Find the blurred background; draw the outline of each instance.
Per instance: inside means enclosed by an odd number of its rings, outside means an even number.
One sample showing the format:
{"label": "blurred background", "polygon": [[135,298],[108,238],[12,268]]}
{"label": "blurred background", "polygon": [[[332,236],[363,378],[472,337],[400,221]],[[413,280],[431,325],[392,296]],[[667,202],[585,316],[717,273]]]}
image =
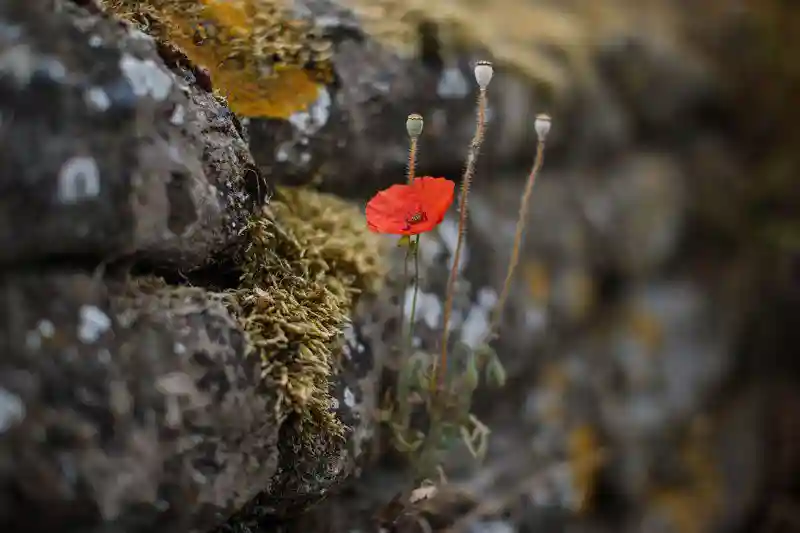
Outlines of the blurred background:
{"label": "blurred background", "polygon": [[[1,441],[3,486],[0,518],[14,517],[18,500],[31,504],[30,519],[99,523],[95,531],[119,531],[116,512],[139,528],[173,512],[185,524],[201,492],[226,512],[262,489],[275,501],[292,500],[276,479],[315,489],[297,496],[303,507],[348,476],[341,441],[329,458],[307,441],[286,441],[281,421],[258,419],[276,405],[240,357],[246,344],[240,325],[212,295],[239,284],[238,271],[213,256],[242,245],[241,232],[265,195],[261,185],[310,185],[361,206],[380,189],[402,180],[407,154],[406,116],[418,112],[425,117],[417,173],[459,180],[474,127],[474,61],[490,59],[496,71],[489,89],[488,129],[473,184],[463,270],[465,297],[457,303],[454,335],[468,346],[478,344],[505,276],[521,194],[536,151],[535,115],[552,116],[543,169],[537,179],[519,265],[496,347],[508,377],[505,387],[478,389],[472,411],[491,432],[485,459],[476,462],[462,446],[446,457],[447,484],[409,492],[409,466],[382,436],[352,481],[305,514],[261,529],[291,533],[800,533],[800,220],[800,2],[784,0],[291,0],[291,7],[334,34],[324,46],[271,12],[243,23],[223,7],[218,22],[279,27],[296,51],[315,44],[318,63],[330,62],[334,79],[312,80],[299,68],[269,79],[276,101],[244,94],[276,115],[252,120],[205,89],[238,85],[258,93],[241,56],[209,73],[161,43],[158,54],[187,81],[182,93],[155,61],[156,46],[96,17],[96,2],[26,2],[0,2],[0,71],[0,110],[17,122],[0,122],[2,191],[0,205],[3,262],[4,343],[12,341],[0,380],[17,392],[17,411],[33,413]],[[130,255],[145,274],[166,274],[180,313],[156,300],[157,341],[123,325],[110,307],[94,324],[104,360],[75,336],[78,304],[105,305],[105,263]],[[191,370],[183,335],[215,357],[199,374],[225,400],[198,407],[200,426],[145,434],[125,401],[117,428],[110,378],[136,384],[138,410],[166,420],[155,378]],[[433,239],[424,238],[418,333],[423,344],[436,345],[443,287],[457,230],[453,208]],[[187,1],[105,1],[105,6],[155,34],[170,27],[145,27],[146,14],[186,22]],[[46,312],[58,317],[56,342],[33,345],[25,335]],[[66,158],[90,152],[74,173],[61,206],[56,177]],[[207,37],[175,41],[211,61],[231,50],[201,45]],[[211,464],[208,484],[190,477],[193,453]],[[129,495],[151,514],[114,507]],[[218,529],[227,533],[260,532],[235,521]],[[41,439],[40,428],[62,430],[72,439]],[[61,254],[56,283],[52,288],[48,260]],[[71,492],[88,470],[92,493]],[[318,98],[310,110],[297,113],[295,98]],[[181,290],[194,283],[197,297],[186,309]],[[87,384],[86,391],[61,378],[65,368]],[[95,499],[112,501],[112,517],[100,516]],[[185,456],[174,435],[196,437]],[[157,489],[174,489],[174,508]],[[69,202],[95,196],[91,209]],[[388,294],[397,310],[399,283]],[[92,41],[109,44],[100,54]]]}
{"label": "blurred background", "polygon": [[[535,152],[534,115],[544,111],[554,117],[543,169],[537,183],[520,266],[498,346],[510,379],[505,389],[479,392],[475,412],[493,431],[487,460],[478,467],[453,453],[451,488],[423,504],[423,520],[398,521],[386,528],[394,531],[459,530],[485,533],[538,532],[800,532],[800,393],[796,349],[800,324],[800,180],[796,118],[800,118],[800,10],[795,2],[776,0],[679,1],[405,0],[398,2],[350,2],[370,32],[389,45],[438,69],[437,96],[465,100],[463,122],[437,121],[436,105],[408,108],[426,116],[426,133],[449,132],[439,141],[420,140],[419,172],[458,179],[472,127],[470,61],[490,56],[495,63],[488,133],[473,188],[465,273],[476,305],[462,323],[462,340],[481,333],[480,300],[501,286],[509,254],[519,198]],[[297,530],[334,531],[353,520],[353,508],[372,510],[392,498],[397,464],[386,459],[347,494],[300,521]],[[395,178],[379,172],[370,179],[325,181],[321,187],[363,200]],[[453,234],[455,222],[448,220],[440,233]]]}

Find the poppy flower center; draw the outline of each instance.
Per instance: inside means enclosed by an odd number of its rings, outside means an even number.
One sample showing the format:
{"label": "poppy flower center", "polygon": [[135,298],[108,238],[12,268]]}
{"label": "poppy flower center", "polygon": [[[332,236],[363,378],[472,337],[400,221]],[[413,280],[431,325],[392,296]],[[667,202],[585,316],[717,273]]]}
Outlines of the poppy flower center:
{"label": "poppy flower center", "polygon": [[411,215],[406,218],[407,225],[414,225],[423,222],[427,220],[427,215],[421,211],[417,211]]}

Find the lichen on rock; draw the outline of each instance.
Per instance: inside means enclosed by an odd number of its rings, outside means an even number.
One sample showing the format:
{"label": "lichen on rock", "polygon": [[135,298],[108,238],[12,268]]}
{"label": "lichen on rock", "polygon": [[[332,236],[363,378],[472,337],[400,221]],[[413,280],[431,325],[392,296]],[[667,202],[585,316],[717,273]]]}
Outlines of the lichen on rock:
{"label": "lichen on rock", "polygon": [[161,41],[177,47],[195,64],[211,69],[215,85],[227,97],[230,108],[241,116],[255,117],[286,118],[295,112],[305,109],[318,98],[320,84],[330,80],[331,43],[318,34],[308,22],[290,13],[287,4],[279,0],[155,0],[148,2],[129,0],[105,0],[106,5],[119,16],[132,22]]}
{"label": "lichen on rock", "polygon": [[335,415],[329,388],[331,376],[335,373],[334,346],[342,338],[358,296],[364,293],[374,293],[381,287],[385,266],[380,262],[382,241],[369,232],[359,209],[336,197],[304,189],[282,188],[260,215],[253,218],[246,229],[249,242],[241,257],[242,285],[230,294],[229,305],[250,336],[253,350],[262,359],[263,377],[277,385],[279,400],[275,407],[284,415],[295,413],[301,426],[311,426],[336,434],[343,434],[344,428]]}

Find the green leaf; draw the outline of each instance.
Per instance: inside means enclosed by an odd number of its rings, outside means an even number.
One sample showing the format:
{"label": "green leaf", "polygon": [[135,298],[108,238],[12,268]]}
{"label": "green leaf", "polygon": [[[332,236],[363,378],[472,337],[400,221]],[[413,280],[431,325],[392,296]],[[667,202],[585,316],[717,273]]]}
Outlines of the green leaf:
{"label": "green leaf", "polygon": [[507,378],[506,372],[498,357],[493,357],[487,362],[486,371],[486,378],[488,383],[497,387],[503,387]]}
{"label": "green leaf", "polygon": [[474,352],[477,360],[477,366],[481,368],[486,366],[492,359],[497,359],[497,355],[495,350],[488,343],[484,343],[475,348]]}
{"label": "green leaf", "polygon": [[397,243],[397,247],[409,247],[409,249],[412,245],[412,242],[410,236],[406,235],[402,235],[404,236],[401,236]]}
{"label": "green leaf", "polygon": [[464,383],[467,388],[470,392],[478,388],[479,378],[478,368],[476,362],[476,358],[474,352],[469,352],[467,355],[467,359],[465,363],[465,373],[463,377]]}

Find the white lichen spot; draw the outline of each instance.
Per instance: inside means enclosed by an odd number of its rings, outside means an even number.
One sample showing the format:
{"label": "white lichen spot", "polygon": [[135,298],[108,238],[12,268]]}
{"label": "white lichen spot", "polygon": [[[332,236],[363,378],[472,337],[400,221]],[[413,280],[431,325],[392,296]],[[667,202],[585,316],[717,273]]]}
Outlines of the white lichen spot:
{"label": "white lichen spot", "polygon": [[307,110],[294,113],[290,116],[288,120],[294,127],[297,130],[304,135],[312,135],[326,125],[330,115],[330,109],[332,101],[329,93],[325,87],[320,87],[316,101],[311,104]]}
{"label": "white lichen spot", "polygon": [[27,332],[25,337],[26,347],[29,351],[36,351],[41,348],[43,339],[47,339],[52,338],[55,332],[55,328],[51,322],[47,320],[41,320],[37,326],[37,327]]}
{"label": "white lichen spot", "polygon": [[67,76],[67,70],[64,64],[54,58],[45,58],[40,64],[39,68],[44,71],[51,80],[58,81],[64,81]]}
{"label": "white lichen spot", "polygon": [[84,99],[87,105],[92,109],[96,111],[103,112],[109,109],[111,105],[111,101],[107,93],[101,87],[94,87],[87,90],[84,94]]}
{"label": "white lichen spot", "polygon": [[355,407],[356,401],[355,397],[353,393],[350,388],[345,388],[343,398],[344,402],[347,407],[351,409]]}
{"label": "white lichen spot", "polygon": [[489,332],[491,314],[498,298],[497,294],[492,288],[484,287],[477,290],[476,301],[476,305],[469,310],[466,318],[463,323],[461,330],[461,339],[468,347],[475,348],[485,341],[485,337]]}
{"label": "white lichen spot", "polygon": [[112,359],[112,356],[109,350],[104,348],[99,350],[97,354],[98,361],[102,364],[106,365],[111,363]]}
{"label": "white lichen spot", "polygon": [[37,325],[37,329],[43,338],[52,338],[55,333],[55,326],[50,320],[44,319],[39,321]]}
{"label": "white lichen spot", "polygon": [[35,331],[28,331],[26,334],[26,340],[25,342],[27,350],[32,351],[36,351],[40,348],[42,343],[42,339],[39,333]]}
{"label": "white lichen spot", "polygon": [[469,86],[465,77],[458,68],[452,67],[444,69],[437,85],[437,95],[442,98],[464,98],[469,92]]}
{"label": "white lichen spot", "polygon": [[[439,327],[439,323],[442,319],[443,307],[442,303],[436,295],[431,293],[427,293],[420,291],[417,296],[417,303],[415,321],[422,320],[429,328],[434,329]],[[410,319],[414,290],[412,286],[406,289],[405,302],[405,315],[406,319]]]}
{"label": "white lichen spot", "polygon": [[462,342],[471,348],[476,348],[479,344],[483,342],[485,337],[489,331],[489,310],[479,306],[474,306],[469,312],[461,328],[461,336]]}
{"label": "white lichen spot", "polygon": [[539,332],[545,329],[547,325],[547,314],[544,308],[540,306],[532,307],[526,310],[524,314],[524,320],[526,328],[536,332]]}
{"label": "white lichen spot", "polygon": [[112,323],[110,317],[97,307],[88,305],[85,305],[80,308],[79,313],[80,321],[78,329],[78,336],[81,341],[85,343],[95,343],[104,333],[110,329]]}
{"label": "white lichen spot", "polygon": [[96,197],[100,191],[100,179],[99,170],[94,159],[90,157],[76,156],[67,161],[60,169],[58,177],[57,193],[59,202],[66,204],[73,204],[85,199]]}
{"label": "white lichen spot", "polygon": [[67,70],[63,63],[53,57],[44,57],[25,44],[11,47],[0,53],[0,76],[8,77],[19,86],[25,86],[30,82],[34,73],[46,76],[52,80],[59,82],[63,81],[67,75]]}
{"label": "white lichen spot", "polygon": [[282,143],[279,147],[276,154],[276,161],[279,162],[284,163],[288,161],[290,157],[290,147],[289,143]]}
{"label": "white lichen spot", "polygon": [[186,111],[184,106],[179,104],[175,106],[175,107],[170,118],[170,121],[173,125],[178,126],[184,124]]}
{"label": "white lichen spot", "polygon": [[353,346],[357,344],[357,339],[356,335],[355,330],[350,324],[349,326],[345,327],[343,331],[343,335],[345,342],[349,345]]}
{"label": "white lichen spot", "polygon": [[4,388],[0,387],[0,435],[24,418],[26,412],[25,407],[20,397]]}
{"label": "white lichen spot", "polygon": [[154,42],[154,38],[140,30],[133,25],[129,25],[128,28],[130,37],[134,38],[134,39],[143,41]]}
{"label": "white lichen spot", "polygon": [[493,520],[489,521],[479,521],[475,523],[475,527],[473,527],[471,531],[485,533],[515,533],[516,529],[512,525],[507,522],[498,520]]}
{"label": "white lichen spot", "polygon": [[9,77],[20,86],[24,86],[29,83],[33,73],[36,59],[34,51],[28,45],[20,45],[9,48],[0,54],[0,76]]}
{"label": "white lichen spot", "polygon": [[476,301],[478,305],[482,307],[490,310],[494,307],[497,302],[498,296],[495,290],[488,287],[484,287],[478,290]]}
{"label": "white lichen spot", "polygon": [[27,332],[26,335],[26,346],[28,350],[35,351],[41,348],[43,338],[44,339],[51,339],[55,333],[55,326],[48,320],[41,320],[34,329]]}
{"label": "white lichen spot", "polygon": [[159,67],[155,61],[151,59],[141,60],[130,55],[124,55],[120,62],[120,67],[123,74],[130,84],[135,95],[139,97],[144,97],[149,96],[158,101],[161,101],[167,98],[173,85],[172,77],[166,72]]}
{"label": "white lichen spot", "polygon": [[170,372],[158,377],[155,385],[157,390],[163,394],[177,396],[193,396],[198,392],[194,381],[191,376],[183,372]]}
{"label": "white lichen spot", "polygon": [[[457,220],[450,218],[445,218],[439,227],[439,235],[447,248],[449,256],[448,263],[448,268],[452,268],[455,257],[459,230]],[[469,251],[467,245],[462,245],[461,256],[458,267],[458,273],[462,273],[469,260]]]}

